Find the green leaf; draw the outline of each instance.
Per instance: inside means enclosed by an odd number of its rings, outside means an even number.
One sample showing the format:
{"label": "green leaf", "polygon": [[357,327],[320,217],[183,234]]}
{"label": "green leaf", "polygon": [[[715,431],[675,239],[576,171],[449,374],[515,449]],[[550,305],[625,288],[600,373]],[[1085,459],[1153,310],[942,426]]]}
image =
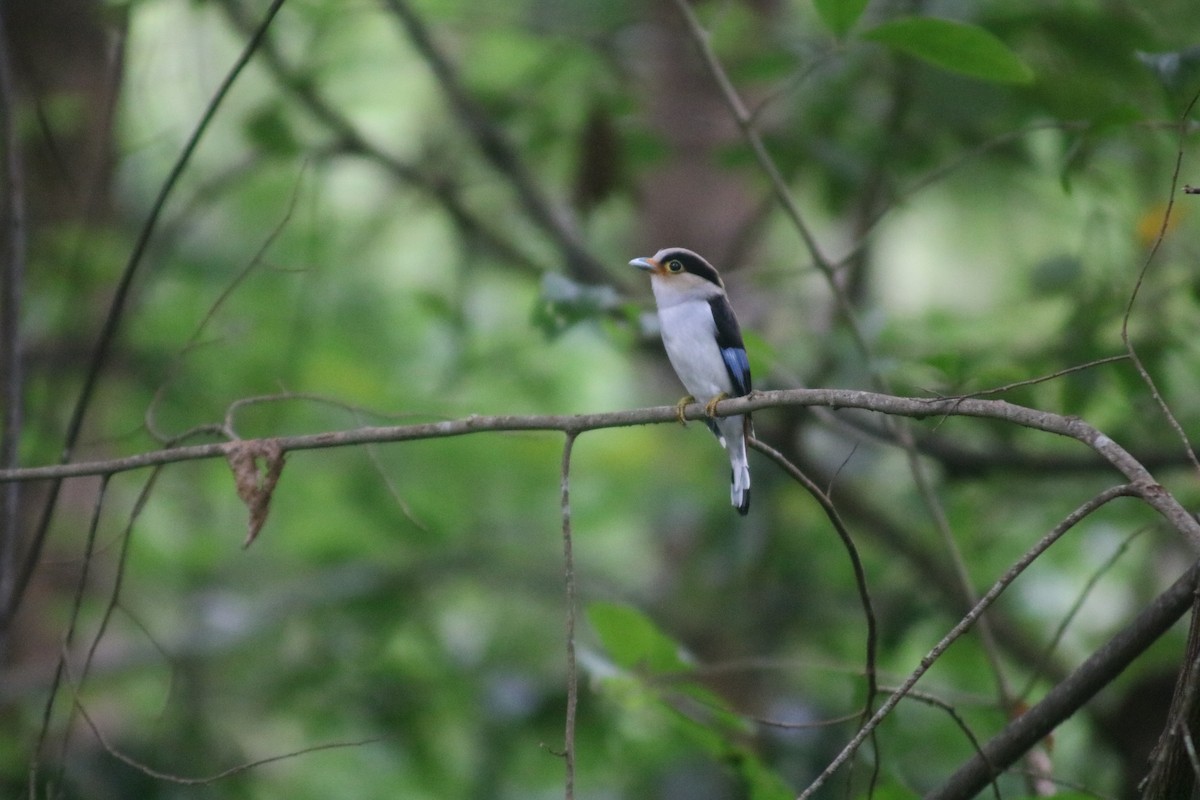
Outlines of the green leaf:
{"label": "green leaf", "polygon": [[621,309],[623,300],[613,287],[582,284],[558,273],[548,272],[543,275],[540,295],[533,310],[532,321],[549,337],[557,336],[579,322],[604,317]]}
{"label": "green leaf", "polygon": [[791,800],[796,794],[779,773],[768,766],[755,754],[747,748],[741,748],[743,757],[737,760],[739,771],[749,790],[750,800]]}
{"label": "green leaf", "polygon": [[932,17],[907,17],[883,24],[864,33],[861,38],[880,43],[921,59],[944,69],[984,80],[1002,83],[1029,83],[1035,78],[1032,69],[999,39],[984,29],[974,25]]}
{"label": "green leaf", "polygon": [[843,37],[860,17],[867,4],[868,0],[814,0],[814,6],[825,25],[839,38]]}
{"label": "green leaf", "polygon": [[1153,53],[1140,51],[1136,53],[1137,58],[1154,76],[1165,90],[1171,112],[1176,114],[1189,103],[1200,82],[1200,46],[1192,46],[1179,51]]}
{"label": "green leaf", "polygon": [[647,669],[657,672],[675,672],[686,669],[688,665],[680,655],[680,646],[657,627],[649,618],[633,607],[617,603],[597,602],[589,605],[587,611],[588,618],[608,653],[617,664],[628,669]]}
{"label": "green leaf", "polygon": [[1030,275],[1030,286],[1037,297],[1052,294],[1067,294],[1078,291],[1079,283],[1083,274],[1083,265],[1078,257],[1068,254],[1061,254],[1049,257],[1034,265]]}
{"label": "green leaf", "polygon": [[301,149],[301,145],[294,134],[282,104],[273,103],[259,108],[248,115],[243,125],[245,135],[258,150],[269,155],[286,158],[294,158]]}

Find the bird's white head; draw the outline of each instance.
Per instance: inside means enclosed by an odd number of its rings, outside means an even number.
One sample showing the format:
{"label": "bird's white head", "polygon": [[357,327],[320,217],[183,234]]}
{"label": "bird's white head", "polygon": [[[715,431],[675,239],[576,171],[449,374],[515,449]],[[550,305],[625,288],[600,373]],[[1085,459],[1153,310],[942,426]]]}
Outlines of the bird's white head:
{"label": "bird's white head", "polygon": [[687,300],[700,300],[724,294],[724,285],[716,269],[697,253],[681,247],[670,247],[659,250],[654,256],[632,259],[630,265],[649,272],[656,299],[660,307]]}

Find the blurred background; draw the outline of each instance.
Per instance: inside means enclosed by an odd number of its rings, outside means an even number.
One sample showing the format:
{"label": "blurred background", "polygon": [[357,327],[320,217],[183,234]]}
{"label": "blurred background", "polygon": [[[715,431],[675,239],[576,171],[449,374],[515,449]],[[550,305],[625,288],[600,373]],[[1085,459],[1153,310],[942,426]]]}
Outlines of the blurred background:
{"label": "blurred background", "polygon": [[[757,388],[839,387],[931,396],[985,391],[1123,354],[1121,323],[1141,268],[1158,247],[1128,323],[1138,354],[1186,431],[1200,423],[1200,286],[1195,202],[1171,187],[1200,179],[1189,101],[1200,86],[1200,6],[1193,2],[713,0],[691,7],[812,237],[806,242],[738,124],[676,1],[288,0],[221,103],[212,102],[269,8],[264,0],[8,0],[3,4],[6,256],[5,385],[5,466],[57,463],[107,319],[118,321],[70,458],[91,461],[184,444],[500,414],[583,414],[674,403],[683,392],[661,351],[647,282],[627,261],[672,244],[696,249],[721,270],[745,334]],[[5,630],[0,690],[0,796],[39,798],[530,798],[562,796],[567,671],[559,434],[494,434],[291,453],[257,542],[243,550],[248,515],[225,462],[199,461],[6,491],[3,585],[35,563]],[[575,797],[712,800],[790,797],[807,785],[851,736],[866,696],[866,623],[848,554],[818,504],[771,462],[753,453],[754,507],[743,520],[728,505],[728,461],[702,425],[660,425],[587,432],[574,444],[571,487],[579,672]],[[795,408],[759,411],[756,430],[830,494],[861,554],[878,627],[879,684],[894,687],[1020,554],[1081,502],[1120,478],[1076,443],[989,420],[914,422],[912,460],[881,416]],[[1106,506],[1041,558],[996,605],[986,632],[957,642],[854,760],[818,796],[906,797],[937,786],[1024,703],[1033,703],[1180,574],[1194,555],[1139,502]],[[1161,728],[1185,637],[1180,629],[1156,645],[1039,750],[999,782],[1006,798],[1032,794],[1034,767],[1064,794],[1129,797]],[[1186,505],[1200,500],[1185,450],[1129,361],[1111,361],[996,396],[1089,421],[1139,456]],[[150,229],[147,220],[207,108],[214,114]]]}

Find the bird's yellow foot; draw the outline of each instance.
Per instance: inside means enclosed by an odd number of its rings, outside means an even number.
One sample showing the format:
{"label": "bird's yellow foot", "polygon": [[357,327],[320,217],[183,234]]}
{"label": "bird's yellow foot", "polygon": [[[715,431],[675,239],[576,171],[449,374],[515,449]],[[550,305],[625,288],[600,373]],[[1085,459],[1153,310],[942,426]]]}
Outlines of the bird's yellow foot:
{"label": "bird's yellow foot", "polygon": [[685,410],[686,406],[696,401],[693,395],[687,395],[679,400],[676,404],[676,414],[680,424],[686,427],[687,423],[685,416]]}
{"label": "bird's yellow foot", "polygon": [[709,400],[705,406],[705,412],[710,417],[714,417],[716,412],[716,404],[722,400],[728,399],[729,395],[724,392],[721,392]]}

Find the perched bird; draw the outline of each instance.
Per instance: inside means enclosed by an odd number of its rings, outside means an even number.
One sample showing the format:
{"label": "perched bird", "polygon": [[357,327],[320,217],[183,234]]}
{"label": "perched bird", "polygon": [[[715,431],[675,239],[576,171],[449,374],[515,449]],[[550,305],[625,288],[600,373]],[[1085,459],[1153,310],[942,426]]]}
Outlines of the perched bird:
{"label": "perched bird", "polygon": [[671,247],[660,250],[654,256],[633,259],[629,265],[648,271],[658,310],[662,340],[672,366],[689,394],[677,403],[682,423],[684,406],[693,401],[704,403],[709,416],[706,422],[727,452],[731,463],[731,502],[741,515],[749,510],[750,482],[746,440],[753,433],[749,414],[714,419],[715,404],[722,399],[747,395],[752,389],[749,363],[739,326],[718,273],[704,258],[685,248]]}

